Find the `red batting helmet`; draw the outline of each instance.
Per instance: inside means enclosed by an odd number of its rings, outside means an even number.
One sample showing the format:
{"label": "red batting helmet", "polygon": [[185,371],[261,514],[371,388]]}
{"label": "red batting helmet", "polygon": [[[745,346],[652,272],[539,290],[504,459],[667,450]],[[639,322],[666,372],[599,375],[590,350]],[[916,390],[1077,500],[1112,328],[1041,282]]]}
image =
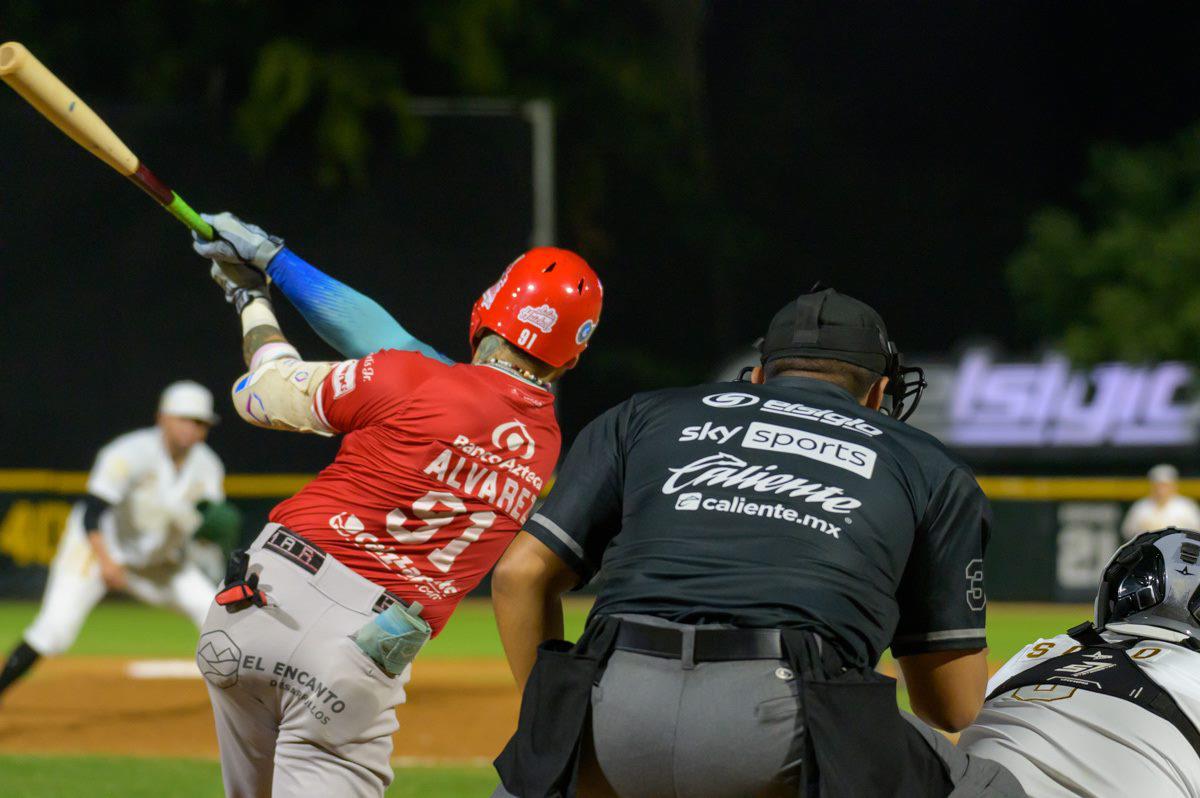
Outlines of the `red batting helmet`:
{"label": "red batting helmet", "polygon": [[599,320],[603,295],[602,285],[591,267],[578,255],[567,250],[549,247],[531,249],[509,265],[498,281],[486,290],[473,306],[469,336],[473,350],[485,329],[497,334],[513,345],[553,367],[562,367],[583,351]]}

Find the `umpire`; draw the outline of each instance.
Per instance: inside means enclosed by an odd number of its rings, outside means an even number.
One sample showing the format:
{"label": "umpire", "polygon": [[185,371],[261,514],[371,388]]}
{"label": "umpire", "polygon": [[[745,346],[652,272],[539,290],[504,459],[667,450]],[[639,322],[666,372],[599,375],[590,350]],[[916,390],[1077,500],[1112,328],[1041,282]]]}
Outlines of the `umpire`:
{"label": "umpire", "polygon": [[[524,691],[518,730],[496,763],[507,791],[521,798],[582,794],[643,798],[724,798],[787,795],[857,798],[948,795],[961,775],[934,752],[940,736],[905,720],[896,708],[895,681],[872,670],[889,644],[905,676],[913,710],[924,721],[950,731],[966,727],[980,710],[987,680],[982,565],[990,518],[988,503],[970,471],[930,436],[902,423],[919,401],[924,382],[920,369],[904,368],[880,316],[864,303],[826,288],[803,295],[776,313],[760,346],[761,362],[747,383],[718,383],[639,394],[592,421],[573,445],[551,496],[516,539],[494,573],[493,592],[497,620],[511,668]],[[586,633],[575,646],[562,641],[561,594],[602,574]]]}

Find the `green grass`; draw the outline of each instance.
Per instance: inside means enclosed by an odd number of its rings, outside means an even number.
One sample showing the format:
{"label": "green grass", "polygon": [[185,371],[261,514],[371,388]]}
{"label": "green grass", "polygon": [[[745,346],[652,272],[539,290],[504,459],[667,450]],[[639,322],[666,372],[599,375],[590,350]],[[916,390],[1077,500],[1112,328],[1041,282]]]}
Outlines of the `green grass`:
{"label": "green grass", "polygon": [[[0,756],[0,793],[7,798],[52,798],[85,794],[88,798],[162,798],[166,786],[172,798],[208,798],[221,795],[219,766],[214,762],[183,759],[82,756]],[[191,657],[196,631],[187,620],[168,612],[126,602],[103,602],[89,618],[71,654],[103,656]],[[989,607],[988,632],[991,662],[1001,664],[1033,639],[1056,635],[1090,616],[1090,607],[1079,605],[1039,605],[999,604]],[[389,798],[473,798],[490,794],[497,781],[491,767],[430,767],[398,769]],[[445,630],[421,655],[422,659],[503,656],[489,602],[466,600]],[[0,644],[6,652],[18,639],[38,609],[35,602],[0,602]],[[587,600],[572,600],[566,607],[567,636],[572,638],[581,632],[588,605]],[[899,701],[907,709],[907,697],[901,689]]]}
{"label": "green grass", "polygon": [[1090,605],[1010,604],[995,604],[988,607],[988,640],[990,651],[989,658],[994,661],[1004,662],[1026,645],[1041,637],[1053,637],[1082,622],[1092,619],[1093,609]]}
{"label": "green grass", "polygon": [[[51,798],[81,796],[92,798],[211,798],[223,795],[219,765],[211,761],[182,759],[85,756],[20,756],[0,755],[0,771],[3,775],[2,794],[7,798]],[[490,766],[469,768],[397,768],[395,779],[386,796],[390,798],[475,798],[489,794],[498,782]]]}
{"label": "green grass", "polygon": [[[1067,604],[1040,604],[1007,603],[988,605],[987,636],[989,651],[989,661],[997,665],[1004,663],[1026,645],[1041,637],[1051,637],[1063,633],[1069,628],[1091,618],[1092,609],[1089,605]],[[880,664],[891,664],[890,652],[884,656]]]}
{"label": "green grass", "polygon": [[[167,611],[125,601],[107,601],[100,604],[87,620],[78,641],[69,653],[101,656],[168,657],[189,656],[194,649],[197,632],[194,626],[183,617]],[[13,601],[0,603],[0,642],[5,652],[18,641],[23,631],[32,621],[38,610],[38,602]]]}
{"label": "green grass", "polygon": [[[128,601],[107,601],[101,603],[89,617],[76,643],[69,653],[73,655],[145,657],[191,657],[198,631],[185,618],[171,612]],[[421,659],[471,657],[504,657],[489,601],[468,600],[462,603],[443,633],[422,652]],[[0,602],[0,654],[5,653],[16,643],[37,612],[39,603],[27,601]],[[582,630],[590,602],[572,598],[566,603],[565,622],[568,636],[577,636]]]}
{"label": "green grass", "polygon": [[[493,657],[500,658],[504,656],[489,600],[468,600],[461,603],[441,635],[429,643],[426,649],[421,652],[421,658]],[[582,632],[591,603],[590,599],[570,598],[564,602],[564,618],[565,634],[568,639],[577,639]]]}
{"label": "green grass", "polygon": [[[82,655],[154,657],[191,657],[197,632],[187,620],[170,612],[127,601],[108,601],[100,604],[89,618],[71,654]],[[989,607],[988,632],[991,660],[1004,661],[1026,644],[1039,637],[1053,636],[1090,617],[1092,608],[1084,605],[1016,604],[995,604]],[[443,633],[422,652],[422,658],[499,657],[503,655],[490,605],[486,600],[467,600],[462,603]],[[0,602],[0,647],[5,651],[15,643],[37,612],[38,603],[29,601]],[[567,602],[565,615],[567,636],[573,640],[582,630],[589,604],[587,599],[572,599]]]}
{"label": "green grass", "polygon": [[[1091,618],[1092,608],[1087,605],[1020,604],[994,604],[988,606],[987,635],[989,650],[989,662],[995,667],[1000,666],[1029,643],[1041,637],[1052,637],[1083,621]],[[911,710],[906,689],[901,684],[898,689],[898,703],[903,710]],[[892,664],[890,652],[884,656],[881,664]]]}
{"label": "green grass", "polygon": [[16,798],[56,798],[60,796],[86,795],[91,798],[159,798],[167,794],[181,798],[208,798],[222,794],[220,770],[216,762],[181,759],[144,759],[90,756],[24,756],[2,755],[0,759],[0,772],[4,773],[2,794]]}

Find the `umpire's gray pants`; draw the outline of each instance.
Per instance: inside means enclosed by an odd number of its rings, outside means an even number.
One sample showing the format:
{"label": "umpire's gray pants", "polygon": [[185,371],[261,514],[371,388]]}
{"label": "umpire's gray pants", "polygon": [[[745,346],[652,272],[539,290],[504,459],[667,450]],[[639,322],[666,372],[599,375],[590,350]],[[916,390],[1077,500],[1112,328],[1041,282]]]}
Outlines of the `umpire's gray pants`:
{"label": "umpire's gray pants", "polygon": [[955,791],[948,798],[1029,798],[1014,775],[998,762],[967,753],[959,748],[943,735],[911,714],[905,712],[901,715],[915,728],[944,763]]}
{"label": "umpire's gray pants", "polygon": [[[796,796],[803,740],[797,683],[785,662],[773,660],[693,663],[618,650],[612,653],[599,685],[592,689],[591,749],[583,751],[581,798],[615,795],[625,798],[748,798],[755,796]],[[698,629],[647,616],[624,616],[648,624],[685,629]],[[502,785],[494,794],[495,798],[510,798]],[[596,770],[608,785],[596,786]]]}
{"label": "umpire's gray pants", "polygon": [[[793,798],[800,793],[804,732],[798,684],[786,662],[773,660],[693,663],[618,650],[613,653],[599,685],[592,690],[591,750],[582,751],[581,798],[615,795],[621,798],[741,798],[786,796]],[[955,788],[951,798],[1024,798],[1024,793],[1012,775],[992,761],[967,756],[941,735],[910,715],[905,715],[944,763]],[[647,616],[629,616],[645,624],[680,626]],[[492,798],[514,798],[501,785]],[[607,784],[596,785],[596,770]]]}
{"label": "umpire's gray pants", "polygon": [[697,663],[689,667],[681,661],[616,650],[610,660],[600,684],[594,689],[592,736],[597,765],[607,781],[620,798],[662,798],[667,795],[694,798],[746,798],[750,796],[796,796],[801,762],[803,734],[797,683],[784,662],[772,660]]}

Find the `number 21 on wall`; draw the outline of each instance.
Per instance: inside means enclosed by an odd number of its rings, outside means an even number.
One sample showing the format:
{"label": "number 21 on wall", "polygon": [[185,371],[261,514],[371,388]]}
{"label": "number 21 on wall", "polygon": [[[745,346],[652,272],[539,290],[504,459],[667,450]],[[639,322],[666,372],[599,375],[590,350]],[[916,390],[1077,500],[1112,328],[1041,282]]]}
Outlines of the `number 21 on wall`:
{"label": "number 21 on wall", "polygon": [[[463,517],[467,510],[464,502],[456,496],[447,492],[432,491],[412,503],[412,520],[399,508],[392,510],[386,518],[387,531],[401,544],[422,544],[427,542],[444,527],[450,526]],[[489,511],[479,511],[466,516],[466,528],[446,545],[431,552],[428,556],[429,561],[441,572],[448,573],[456,558],[483,534],[496,521],[496,513]],[[405,525],[411,520],[423,522],[418,528],[411,530]]]}

